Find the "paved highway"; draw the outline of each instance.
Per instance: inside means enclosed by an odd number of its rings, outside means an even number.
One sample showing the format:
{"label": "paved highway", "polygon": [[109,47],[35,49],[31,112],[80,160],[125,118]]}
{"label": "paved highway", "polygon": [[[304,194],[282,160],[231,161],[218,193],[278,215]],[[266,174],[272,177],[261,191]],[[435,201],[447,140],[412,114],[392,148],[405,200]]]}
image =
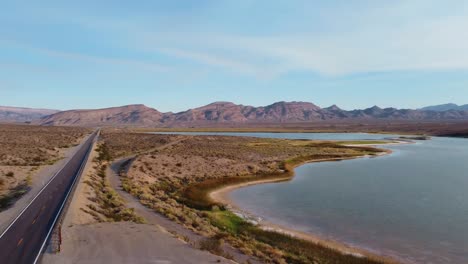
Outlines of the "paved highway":
{"label": "paved highway", "polygon": [[90,151],[97,132],[94,132],[69,161],[47,184],[32,201],[0,236],[0,263],[5,264],[13,263],[16,264],[29,264],[38,262],[40,256],[45,247],[46,243],[67,199],[78,176],[81,171],[81,167],[86,163],[87,155]]}

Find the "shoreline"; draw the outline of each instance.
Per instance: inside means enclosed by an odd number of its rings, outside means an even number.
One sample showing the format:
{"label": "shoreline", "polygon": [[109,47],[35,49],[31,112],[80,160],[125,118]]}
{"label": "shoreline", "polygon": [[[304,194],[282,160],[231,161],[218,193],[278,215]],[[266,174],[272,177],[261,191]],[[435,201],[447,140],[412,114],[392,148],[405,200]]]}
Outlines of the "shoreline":
{"label": "shoreline", "polygon": [[[253,223],[263,230],[272,231],[288,235],[300,239],[325,246],[346,255],[352,255],[358,257],[366,257],[371,259],[383,261],[390,264],[403,263],[393,257],[379,254],[365,248],[349,245],[343,242],[327,239],[319,235],[301,231],[296,229],[273,223],[263,220],[259,216],[242,209],[234,202],[230,199],[229,194],[234,190],[250,186],[261,184],[282,182],[292,180],[295,175],[295,169],[306,164],[350,160],[362,158],[372,158],[390,155],[394,152],[389,149],[382,149],[382,152],[374,156],[366,155],[348,158],[342,158],[326,159],[307,161],[296,164],[293,168],[294,171],[292,176],[286,176],[275,178],[251,181],[221,187],[209,192],[208,197],[214,201],[227,205],[227,209],[247,221]],[[399,141],[401,142],[376,145],[373,146],[398,145],[411,144],[416,143],[411,141]],[[355,146],[371,146],[369,145],[352,145]]]}

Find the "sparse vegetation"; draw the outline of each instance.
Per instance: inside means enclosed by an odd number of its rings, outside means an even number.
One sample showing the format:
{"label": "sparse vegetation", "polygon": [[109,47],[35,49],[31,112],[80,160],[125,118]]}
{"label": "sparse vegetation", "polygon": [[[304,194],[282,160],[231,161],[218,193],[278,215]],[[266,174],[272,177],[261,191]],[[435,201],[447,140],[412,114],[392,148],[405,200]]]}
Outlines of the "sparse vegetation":
{"label": "sparse vegetation", "polygon": [[81,140],[90,130],[85,128],[57,127],[26,126],[20,125],[0,125],[0,144],[2,147],[0,150],[0,166],[35,166],[46,165],[48,161],[60,159],[61,153],[60,149],[66,148],[74,144],[78,144]]}
{"label": "sparse vegetation", "polygon": [[[292,237],[288,235],[272,231],[266,231],[255,226],[229,211],[220,211],[218,212],[210,212],[209,215],[213,225],[228,233],[237,237],[241,237],[245,241],[254,240],[271,246],[276,249],[280,250],[284,253],[283,258],[288,263],[370,263],[384,263],[383,261],[371,260],[364,258],[358,258],[339,253],[335,250],[319,244],[297,238]],[[244,243],[245,250],[254,252],[256,248],[248,243]]]}
{"label": "sparse vegetation", "polygon": [[[293,168],[299,164],[316,160],[350,158],[365,155],[374,155],[382,150],[368,147],[348,147],[335,143],[298,140],[288,140],[208,136],[185,136],[184,140],[167,148],[139,155],[133,160],[127,162],[121,170],[122,187],[141,201],[141,203],[164,215],[168,218],[206,237],[200,244],[201,248],[220,255],[224,254],[222,247],[223,243],[227,243],[239,249],[245,254],[253,256],[270,263],[384,263],[383,261],[366,259],[344,254],[327,247],[274,232],[265,231],[243,219],[226,209],[224,205],[212,201],[207,193],[221,186],[266,179],[287,180],[293,176]],[[126,147],[114,142],[115,146],[109,151],[117,150],[121,154]],[[123,134],[106,137],[106,143],[116,137],[127,137]],[[150,135],[156,142],[161,135]]]}
{"label": "sparse vegetation", "polygon": [[[30,187],[26,183],[22,183],[22,184],[17,185],[7,193],[5,194],[0,195],[0,211],[2,211],[8,208],[19,198],[29,191]],[[1,184],[0,187],[2,186]]]}
{"label": "sparse vegetation", "polygon": [[94,161],[96,174],[90,176],[90,180],[84,182],[93,188],[95,196],[92,199],[93,204],[89,204],[87,209],[81,209],[89,214],[99,221],[108,221],[113,222],[128,221],[138,223],[144,223],[144,219],[136,214],[133,208],[127,208],[119,195],[110,187],[106,177],[106,170],[110,160],[110,155],[107,146],[101,143],[97,149],[98,155]]}
{"label": "sparse vegetation", "polygon": [[154,135],[138,133],[123,133],[118,130],[104,129],[101,134],[101,138],[106,142],[106,146],[109,152],[109,158],[113,159],[124,156],[128,155],[132,155],[140,153],[157,148],[170,142],[174,140],[180,136],[168,135],[160,135],[154,138]]}
{"label": "sparse vegetation", "polygon": [[7,208],[28,191],[33,179],[33,175],[36,170],[42,166],[51,165],[62,158],[64,153],[63,147],[73,144],[78,144],[81,140],[90,130],[81,128],[48,127],[17,125],[5,125],[0,125],[0,177],[3,177],[0,186],[0,211]]}
{"label": "sparse vegetation", "polygon": [[214,237],[212,238],[207,238],[201,241],[200,244],[200,249],[205,250],[217,255],[222,255],[224,252],[222,248],[222,240],[218,238]]}

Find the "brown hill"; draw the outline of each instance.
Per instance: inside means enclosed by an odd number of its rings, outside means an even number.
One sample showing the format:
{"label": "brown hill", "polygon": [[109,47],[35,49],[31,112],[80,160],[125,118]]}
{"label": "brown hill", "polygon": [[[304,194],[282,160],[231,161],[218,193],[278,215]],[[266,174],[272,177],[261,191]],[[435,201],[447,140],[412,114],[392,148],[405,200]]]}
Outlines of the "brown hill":
{"label": "brown hill", "polygon": [[39,119],[45,116],[53,114],[59,112],[58,110],[42,109],[15,107],[0,106],[0,122],[28,122]]}
{"label": "brown hill", "polygon": [[124,125],[133,126],[153,126],[162,122],[163,114],[156,110],[140,104],[135,105],[129,105],[125,106],[91,110],[72,110],[60,112],[52,115],[47,116],[40,120],[40,125],[69,126],[126,126]]}
{"label": "brown hill", "polygon": [[172,116],[168,115],[166,123],[173,125],[191,125],[191,124],[212,122],[219,123],[234,123],[257,122],[294,122],[307,121],[321,119],[322,114],[320,113],[321,108],[311,103],[299,102],[278,102],[268,106],[262,107],[258,107],[239,105],[229,102],[216,102],[205,106],[174,114]]}
{"label": "brown hill", "polygon": [[303,102],[279,102],[266,106],[258,107],[239,105],[229,102],[216,102],[205,106],[177,113],[163,113],[143,105],[135,105],[93,110],[73,110],[61,112],[42,118],[39,124],[46,125],[95,126],[130,126],[153,127],[188,127],[245,124],[243,125],[254,125],[264,123],[273,124],[332,121],[374,121],[378,120],[391,121],[401,120],[408,121],[439,121],[468,120],[468,111],[451,110],[447,111],[429,111],[389,108],[383,109],[377,106],[362,110],[345,111],[334,105],[327,108],[321,108],[311,103]]}
{"label": "brown hill", "polygon": [[247,121],[247,117],[243,113],[254,107],[239,105],[229,102],[214,102],[214,103],[201,107],[174,114],[172,116],[165,114],[172,123],[183,123],[185,122],[192,123],[208,121],[215,122],[234,122],[234,123]]}
{"label": "brown hill", "polygon": [[284,122],[295,122],[316,120],[323,119],[323,110],[319,107],[311,103],[303,102],[278,102],[271,105],[263,107],[254,108],[247,116],[249,120],[254,121],[261,121]]}

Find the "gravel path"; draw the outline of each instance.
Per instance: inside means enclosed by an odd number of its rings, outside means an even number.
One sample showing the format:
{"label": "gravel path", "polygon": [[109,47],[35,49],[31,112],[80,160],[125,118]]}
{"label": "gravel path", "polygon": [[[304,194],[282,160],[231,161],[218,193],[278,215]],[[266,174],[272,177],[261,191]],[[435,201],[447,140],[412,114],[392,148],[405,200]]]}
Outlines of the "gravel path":
{"label": "gravel path", "polygon": [[[62,243],[61,252],[57,254],[47,253],[43,255],[42,263],[53,264],[69,264],[114,263],[118,264],[137,263],[175,264],[182,263],[194,264],[205,263],[234,263],[228,260],[194,248],[188,244],[176,238],[165,229],[153,221],[152,214],[145,214],[145,208],[138,201],[134,202],[130,195],[115,187],[120,183],[115,181],[116,177],[112,169],[107,171],[111,184],[127,202],[127,207],[134,207],[137,213],[146,219],[149,224],[137,224],[130,222],[113,222],[99,223],[90,219],[81,209],[87,200],[85,178],[82,175],[62,226]],[[91,167],[93,155],[88,160],[87,167]]]}
{"label": "gravel path", "polygon": [[[107,171],[107,177],[112,188],[117,191],[120,196],[125,200],[128,207],[135,208],[135,212],[146,220],[150,224],[159,226],[168,232],[175,233],[181,236],[188,238],[192,246],[195,246],[202,240],[206,238],[168,219],[164,216],[143,205],[133,196],[122,189],[121,181],[118,173],[122,165],[135,157],[133,156],[120,159],[114,162]],[[248,261],[251,263],[260,263],[257,260],[243,254],[236,249],[228,245],[224,245],[223,250],[233,256],[236,262],[240,263],[244,263]],[[157,149],[161,150],[178,143],[179,142],[172,142]]]}

